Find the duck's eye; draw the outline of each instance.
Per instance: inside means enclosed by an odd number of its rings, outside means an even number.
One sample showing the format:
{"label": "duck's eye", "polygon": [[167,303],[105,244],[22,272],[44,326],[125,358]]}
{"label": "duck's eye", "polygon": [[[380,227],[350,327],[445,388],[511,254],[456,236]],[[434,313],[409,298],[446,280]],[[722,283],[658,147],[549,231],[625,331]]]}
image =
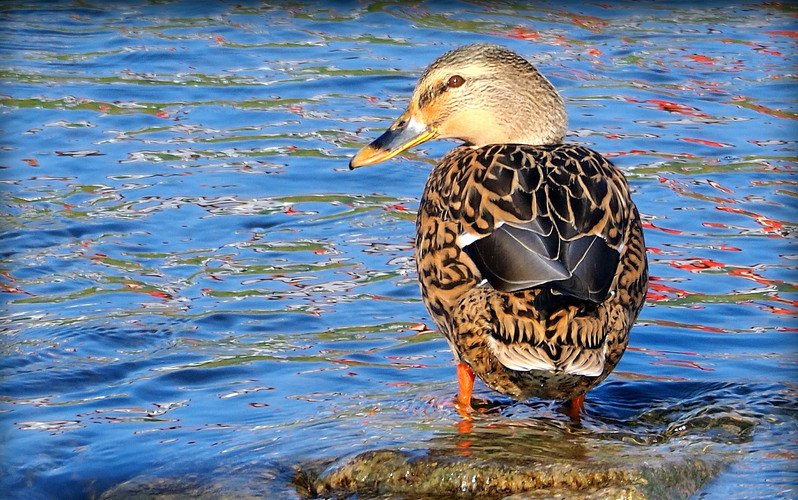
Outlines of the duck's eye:
{"label": "duck's eye", "polygon": [[447,86],[451,88],[457,88],[461,86],[465,83],[465,79],[462,77],[458,75],[453,75],[455,76],[450,77],[447,83]]}

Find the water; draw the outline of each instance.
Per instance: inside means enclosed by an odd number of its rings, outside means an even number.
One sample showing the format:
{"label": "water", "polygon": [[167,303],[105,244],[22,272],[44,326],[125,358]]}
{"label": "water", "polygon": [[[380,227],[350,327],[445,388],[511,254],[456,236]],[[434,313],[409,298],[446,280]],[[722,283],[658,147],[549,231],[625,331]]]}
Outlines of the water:
{"label": "water", "polygon": [[[571,449],[551,450],[563,437],[587,451],[612,436],[644,461],[702,453],[726,457],[730,465],[695,495],[699,498],[791,498],[796,493],[796,258],[796,13],[794,4],[586,3],[409,2],[350,3],[154,2],[7,2],[0,5],[2,238],[2,474],[0,488],[8,498],[80,498],[100,495],[127,480],[146,484],[187,478],[208,488],[293,499],[303,492],[291,484],[296,468],[375,450],[446,450],[467,444],[477,457],[510,450],[582,461]],[[451,404],[456,388],[451,356],[420,301],[413,260],[414,211],[430,166],[454,144],[443,141],[425,145],[383,165],[348,172],[347,159],[398,116],[424,66],[450,47],[477,41],[501,42],[532,59],[562,92],[570,113],[570,139],[603,152],[626,171],[645,221],[653,280],[649,300],[632,334],[630,349],[607,382],[589,394],[582,425],[576,430],[553,402],[512,403],[478,384],[475,396],[491,401],[467,433]]]}

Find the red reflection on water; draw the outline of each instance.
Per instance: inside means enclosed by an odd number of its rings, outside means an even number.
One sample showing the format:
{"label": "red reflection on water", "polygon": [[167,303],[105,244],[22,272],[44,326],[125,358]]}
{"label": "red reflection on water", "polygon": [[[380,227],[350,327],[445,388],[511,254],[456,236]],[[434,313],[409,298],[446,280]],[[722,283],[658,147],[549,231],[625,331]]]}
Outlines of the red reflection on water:
{"label": "red reflection on water", "polygon": [[716,371],[713,369],[704,367],[694,361],[686,360],[670,359],[650,363],[651,365],[660,366],[676,366],[686,368],[691,368],[700,370],[705,371]]}
{"label": "red reflection on water", "polygon": [[728,274],[731,276],[736,276],[745,278],[767,286],[771,286],[775,284],[774,280],[767,279],[749,269],[745,268],[739,268],[731,270]]}
{"label": "red reflection on water", "polygon": [[[794,316],[798,317],[798,300],[792,300],[786,299],[777,294],[774,294],[769,297],[769,301],[774,302],[780,305],[764,304],[758,303],[754,301],[744,301],[739,304],[753,306],[763,311],[769,312],[773,314],[780,314]],[[774,280],[770,282],[772,287],[777,283],[784,283],[779,281]],[[794,331],[792,330],[782,330],[785,331]]]}
{"label": "red reflection on water", "polygon": [[7,293],[23,294],[33,296],[34,294],[19,288],[11,286],[5,283],[0,283],[0,292]]}
{"label": "red reflection on water", "polygon": [[692,258],[694,259],[678,260],[671,261],[671,266],[679,269],[691,271],[699,271],[714,268],[721,268],[726,267],[726,264],[706,258]]}
{"label": "red reflection on water", "polygon": [[541,36],[538,32],[521,27],[517,27],[512,30],[504,35],[504,36],[515,39],[524,40],[535,40],[540,38]]}
{"label": "red reflection on water", "polygon": [[701,63],[709,65],[714,65],[716,61],[712,58],[701,54],[692,54],[688,55],[685,55],[681,57],[689,59],[692,61]]}
{"label": "red reflection on water", "polygon": [[696,143],[714,147],[725,148],[735,147],[733,144],[722,143],[703,139],[693,138],[681,138],[682,141]]}
{"label": "red reflection on water", "polygon": [[781,314],[794,316],[798,316],[798,309],[794,310],[783,308],[777,306],[767,305],[756,305],[759,309],[775,314]]}
{"label": "red reflection on water", "polygon": [[651,276],[650,278],[649,289],[647,296],[647,300],[652,301],[660,301],[669,299],[675,296],[677,298],[681,298],[698,294],[658,282],[660,278]]}
{"label": "red reflection on water", "polygon": [[746,216],[751,218],[762,227],[763,231],[767,233],[772,233],[769,237],[777,237],[781,238],[785,237],[784,233],[786,222],[773,219],[757,213],[737,207],[719,206],[715,209],[722,211]]}
{"label": "red reflection on water", "polygon": [[599,32],[609,24],[607,22],[595,17],[590,16],[586,16],[582,18],[572,18],[571,21],[578,26],[595,32]]}
{"label": "red reflection on water", "polygon": [[755,111],[764,114],[781,118],[794,120],[798,119],[798,113],[771,108],[763,105],[754,103],[755,99],[744,96],[736,96],[731,99],[731,102],[741,107]]}
{"label": "red reflection on water", "polygon": [[696,357],[701,355],[693,352],[670,351],[649,349],[631,346],[626,349],[635,352],[640,352],[654,357],[655,361],[650,362],[651,365],[660,366],[674,366],[686,368],[697,369],[703,371],[715,371],[714,369],[703,366],[694,360],[688,360],[669,357],[672,355],[689,356]]}
{"label": "red reflection on water", "polygon": [[711,333],[730,333],[730,331],[725,329],[705,325],[685,323],[667,320],[657,320],[656,324],[660,326],[681,329],[685,329],[694,330]]}
{"label": "red reflection on water", "polygon": [[691,116],[705,118],[710,118],[710,115],[700,112],[698,108],[665,100],[656,99],[640,100],[632,98],[625,98],[626,102],[633,103],[650,104],[654,104],[655,108],[644,106],[645,107],[653,109],[658,109],[663,111],[675,113],[687,116]]}
{"label": "red reflection on water", "polygon": [[673,234],[682,234],[683,232],[679,230],[667,228],[660,227],[648,221],[644,221],[642,224],[643,228],[658,230],[666,233]]}
{"label": "red reflection on water", "polygon": [[726,188],[722,186],[716,181],[709,179],[708,178],[707,183],[707,184],[725,193],[730,194],[734,193],[734,191],[728,188]]}
{"label": "red reflection on water", "polygon": [[648,151],[633,149],[634,150],[616,152],[612,153],[608,153],[604,154],[605,157],[610,158],[619,156],[634,155],[646,155],[650,153]]}
{"label": "red reflection on water", "polygon": [[766,34],[781,36],[785,36],[794,38],[798,38],[798,31],[789,31],[778,30],[774,31],[764,31],[765,35]]}

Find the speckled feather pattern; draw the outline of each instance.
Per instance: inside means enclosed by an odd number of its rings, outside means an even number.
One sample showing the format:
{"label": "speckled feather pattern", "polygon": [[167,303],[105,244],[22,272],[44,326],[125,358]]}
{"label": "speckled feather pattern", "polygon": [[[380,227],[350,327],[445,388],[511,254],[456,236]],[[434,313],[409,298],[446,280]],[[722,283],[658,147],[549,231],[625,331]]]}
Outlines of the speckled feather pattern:
{"label": "speckled feather pattern", "polygon": [[[631,200],[628,185],[622,173],[599,154],[585,147],[565,144],[542,146],[502,144],[474,148],[459,146],[446,155],[433,170],[426,184],[417,219],[417,265],[424,302],[458,359],[469,366],[491,388],[517,399],[540,398],[571,399],[584,394],[611,373],[626,348],[631,328],[643,304],[647,288],[648,276],[643,235],[638,211]],[[504,224],[554,228],[553,240],[566,244],[587,237],[601,245],[600,262],[588,262],[593,254],[585,254],[579,264],[594,270],[607,282],[598,299],[576,298],[552,282],[512,291],[503,291],[491,285],[469,252],[471,246],[462,242],[488,237]],[[501,260],[501,255],[489,256]]]}
{"label": "speckled feather pattern", "polygon": [[455,138],[465,142],[442,158],[429,176],[418,212],[416,245],[418,273],[424,302],[458,360],[459,404],[467,407],[471,394],[471,379],[475,373],[492,388],[515,398],[570,399],[581,405],[581,397],[613,370],[626,349],[632,326],[644,302],[649,278],[641,223],[624,175],[601,155],[585,147],[563,143],[568,123],[563,101],[551,83],[519,54],[495,44],[472,44],[453,49],[432,62],[418,82],[406,111],[379,137],[350,160],[351,169],[379,162],[432,138]]}

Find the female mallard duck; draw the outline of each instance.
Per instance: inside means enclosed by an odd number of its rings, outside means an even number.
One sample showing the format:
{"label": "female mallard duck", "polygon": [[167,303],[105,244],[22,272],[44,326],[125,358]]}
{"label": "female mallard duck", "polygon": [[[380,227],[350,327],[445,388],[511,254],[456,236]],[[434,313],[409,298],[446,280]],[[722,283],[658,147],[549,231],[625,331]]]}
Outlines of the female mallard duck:
{"label": "female mallard duck", "polygon": [[567,121],[563,101],[551,83],[521,56],[496,44],[474,44],[452,50],[433,62],[423,74],[413,94],[408,109],[380,136],[351,159],[350,168],[378,163],[432,138],[456,138],[467,142],[451,150],[430,173],[418,211],[416,245],[418,273],[424,302],[458,360],[459,405],[469,409],[475,373],[492,389],[520,400],[532,398],[571,400],[578,412],[585,393],[611,373],[627,347],[629,331],[643,305],[648,283],[647,261],[640,219],[622,172],[598,153],[579,145],[563,144]]}

